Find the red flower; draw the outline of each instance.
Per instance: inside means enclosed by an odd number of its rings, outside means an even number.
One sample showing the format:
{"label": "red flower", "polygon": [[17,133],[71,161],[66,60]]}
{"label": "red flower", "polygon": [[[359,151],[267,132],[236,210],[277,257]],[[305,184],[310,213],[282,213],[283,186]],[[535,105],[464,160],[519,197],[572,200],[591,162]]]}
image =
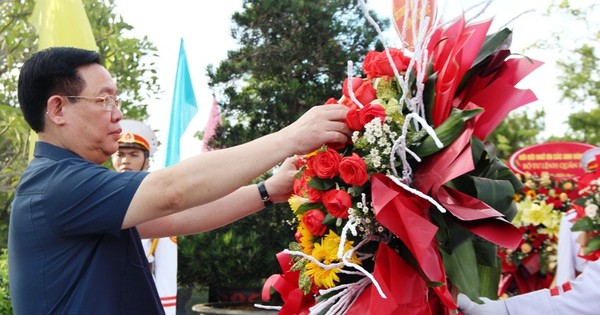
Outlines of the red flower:
{"label": "red flower", "polygon": [[331,215],[337,218],[348,218],[348,209],[352,206],[352,202],[351,197],[346,191],[333,189],[328,191],[324,193],[322,197],[323,203],[326,208]]}
{"label": "red flower", "polygon": [[322,191],[309,187],[308,188],[308,198],[310,202],[315,203],[321,202],[322,198]]}
{"label": "red flower", "polygon": [[347,113],[345,123],[351,130],[355,131],[359,131],[363,130],[365,125],[370,122],[376,118],[380,118],[383,125],[386,116],[385,109],[381,105],[377,104],[368,104],[363,107],[364,108],[351,110]]}
{"label": "red flower", "polygon": [[335,150],[329,147],[326,151],[322,151],[315,155],[309,158],[308,163],[309,168],[317,177],[325,179],[331,179],[339,174],[338,170],[339,164],[341,160],[340,154]]}
{"label": "red flower", "polygon": [[333,98],[329,98],[324,104],[337,104],[340,102],[337,99]]}
{"label": "red flower", "polygon": [[367,182],[368,178],[367,168],[365,163],[363,159],[356,153],[352,153],[352,156],[343,157],[340,163],[339,168],[340,176],[344,182],[350,185],[358,186],[362,186]]}
{"label": "red flower", "polygon": [[359,109],[354,109],[356,110],[351,110],[347,113],[345,121],[346,124],[351,130],[356,131],[361,131],[364,127],[360,120]]}
{"label": "red flower", "polygon": [[376,118],[380,118],[382,123],[384,122],[386,115],[385,110],[381,105],[375,104],[366,104],[359,112],[360,120],[363,126],[370,122],[374,119]]}
{"label": "red flower", "polygon": [[[377,98],[376,91],[373,87],[370,82],[358,77],[352,77],[352,89],[357,100],[363,105],[368,104]],[[352,108],[357,105],[350,101],[350,96],[348,88],[348,79],[345,79],[343,84],[342,93],[347,99],[349,103],[346,105]]]}
{"label": "red flower", "polygon": [[301,177],[299,178],[294,181],[293,190],[294,194],[300,196],[304,196],[304,192],[308,191],[307,190],[307,177],[305,173],[302,173]]}
{"label": "red flower", "polygon": [[327,229],[326,225],[321,224],[325,218],[323,212],[317,209],[313,209],[306,212],[302,217],[302,221],[312,235],[317,236],[323,236]]}
{"label": "red flower", "polygon": [[[363,70],[367,76],[367,78],[380,77],[384,76],[393,77],[394,73],[386,55],[385,51],[381,52],[375,51],[369,51],[366,56],[363,65]],[[402,51],[396,48],[390,48],[389,51],[392,57],[394,64],[399,72],[406,71],[410,62],[410,58],[403,55]]]}

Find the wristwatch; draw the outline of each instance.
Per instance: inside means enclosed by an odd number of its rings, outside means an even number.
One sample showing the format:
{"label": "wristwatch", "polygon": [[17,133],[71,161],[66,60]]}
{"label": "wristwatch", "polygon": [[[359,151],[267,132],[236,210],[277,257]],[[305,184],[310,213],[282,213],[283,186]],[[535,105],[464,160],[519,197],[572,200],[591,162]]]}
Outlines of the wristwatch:
{"label": "wristwatch", "polygon": [[263,180],[257,184],[257,185],[261,198],[262,201],[265,207],[266,208],[270,208],[273,204],[273,203],[269,194],[268,193]]}

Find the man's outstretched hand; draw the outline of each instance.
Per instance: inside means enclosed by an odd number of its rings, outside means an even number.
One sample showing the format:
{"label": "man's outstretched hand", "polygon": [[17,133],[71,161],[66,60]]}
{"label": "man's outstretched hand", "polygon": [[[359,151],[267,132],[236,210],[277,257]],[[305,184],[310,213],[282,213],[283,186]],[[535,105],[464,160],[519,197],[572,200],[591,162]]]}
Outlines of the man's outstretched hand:
{"label": "man's outstretched hand", "polygon": [[479,304],[472,301],[464,294],[460,293],[457,300],[458,307],[458,311],[465,315],[509,315],[505,302],[501,300],[494,301],[484,297],[480,299],[484,301],[484,304]]}

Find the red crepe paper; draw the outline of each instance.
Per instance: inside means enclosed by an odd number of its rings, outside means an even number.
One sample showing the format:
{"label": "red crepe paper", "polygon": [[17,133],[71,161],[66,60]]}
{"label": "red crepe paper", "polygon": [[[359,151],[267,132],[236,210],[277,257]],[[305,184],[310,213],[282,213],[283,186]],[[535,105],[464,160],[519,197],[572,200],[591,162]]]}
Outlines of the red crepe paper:
{"label": "red crepe paper", "polygon": [[[371,189],[374,211],[378,222],[400,238],[412,253],[424,274],[431,281],[446,283],[446,278],[442,260],[435,239],[435,234],[438,228],[432,223],[428,216],[429,202],[399,187],[392,181],[382,174],[374,174],[371,179],[372,183]],[[445,285],[434,289],[446,307],[455,308],[454,301]]]}
{"label": "red crepe paper", "polygon": [[516,227],[506,220],[502,214],[480,200],[449,187],[441,187],[437,194],[438,200],[450,213],[460,220],[459,224],[471,232],[484,238],[491,242],[506,248],[516,249],[519,245],[523,236]]}
{"label": "red crepe paper", "polygon": [[473,130],[469,123],[466,128],[462,133],[453,143],[441,151],[425,160],[421,163],[415,173],[414,186],[420,191],[425,193],[434,192],[442,185],[453,179],[474,169],[471,153],[470,140]]}
{"label": "red crepe paper", "polygon": [[516,84],[533,71],[543,64],[542,62],[523,58],[507,60],[493,76],[491,75],[487,78],[477,77],[471,81],[472,86],[469,94],[462,98],[463,103],[471,102],[485,110],[480,115],[475,127],[474,135],[481,140],[485,139],[502,121],[507,115],[507,114],[513,110],[537,100],[535,94],[529,89],[523,90],[515,88]]}
{"label": "red crepe paper", "polygon": [[431,314],[427,297],[428,288],[425,282],[412,266],[402,259],[390,248],[386,244],[380,243],[376,254],[373,275],[387,297],[383,299],[376,288],[373,284],[369,285],[357,299],[346,315],[353,315],[376,314],[380,315],[411,314]]}
{"label": "red crepe paper", "polygon": [[471,67],[480,50],[492,20],[467,26],[464,17],[459,19],[447,29],[438,29],[433,35],[429,43],[428,51],[432,51],[434,70],[438,75],[435,90],[436,93],[432,115],[433,119],[433,125],[437,127],[448,118],[455,95],[455,93],[464,75]]}
{"label": "red crepe paper", "polygon": [[309,314],[309,308],[316,303],[312,295],[304,295],[303,291],[298,287],[299,271],[291,271],[292,261],[290,255],[281,252],[276,255],[281,268],[285,272],[282,274],[276,274],[269,277],[263,286],[262,297],[263,301],[267,301],[270,300],[270,290],[272,286],[280,295],[284,302],[284,304],[278,315],[305,315]]}

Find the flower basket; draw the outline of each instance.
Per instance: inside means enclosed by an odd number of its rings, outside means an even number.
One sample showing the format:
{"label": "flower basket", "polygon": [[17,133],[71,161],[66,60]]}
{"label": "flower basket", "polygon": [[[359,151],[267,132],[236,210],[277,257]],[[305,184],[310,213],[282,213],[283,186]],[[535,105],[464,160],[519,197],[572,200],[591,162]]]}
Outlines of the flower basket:
{"label": "flower basket", "polygon": [[[426,25],[410,45],[414,50],[387,48],[383,51],[371,51],[366,55],[362,68],[364,76],[354,77],[349,63],[349,78],[343,82],[342,98],[331,98],[327,103],[341,103],[351,108],[345,122],[354,132],[351,143],[341,147],[324,144],[322,148],[303,157],[290,205],[295,217],[296,241],[277,256],[283,273],[272,275],[265,284],[262,296],[267,300],[272,289],[278,292],[284,301],[280,314],[448,314],[456,309],[455,294],[458,289],[476,301],[481,294],[496,297],[500,275],[497,254],[497,246],[516,249],[521,240],[521,232],[509,222],[516,213],[513,197],[523,185],[507,167],[485,148],[483,140],[511,110],[535,100],[531,91],[516,89],[514,85],[542,63],[525,58],[513,58],[508,48],[511,32],[507,29],[487,35],[491,21],[469,24],[462,18],[444,26],[437,25],[426,32]],[[408,1],[416,14],[426,15],[416,3]]]}

